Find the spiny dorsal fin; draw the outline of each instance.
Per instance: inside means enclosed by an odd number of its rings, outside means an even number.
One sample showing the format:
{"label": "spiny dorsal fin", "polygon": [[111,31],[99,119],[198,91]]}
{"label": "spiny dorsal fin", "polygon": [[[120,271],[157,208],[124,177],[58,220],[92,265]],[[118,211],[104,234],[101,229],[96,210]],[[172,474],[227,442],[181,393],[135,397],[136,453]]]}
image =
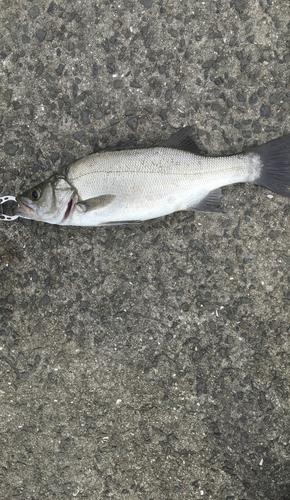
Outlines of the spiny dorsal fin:
{"label": "spiny dorsal fin", "polygon": [[186,151],[193,153],[197,155],[206,156],[207,152],[201,149],[197,144],[191,135],[193,131],[193,127],[187,126],[177,132],[169,138],[157,145],[157,146],[171,148]]}

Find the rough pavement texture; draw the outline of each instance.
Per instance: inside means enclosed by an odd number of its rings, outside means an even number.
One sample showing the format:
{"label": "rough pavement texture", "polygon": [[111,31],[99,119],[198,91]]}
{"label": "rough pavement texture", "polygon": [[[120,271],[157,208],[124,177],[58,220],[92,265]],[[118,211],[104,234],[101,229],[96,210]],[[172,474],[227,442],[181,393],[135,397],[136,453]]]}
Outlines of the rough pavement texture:
{"label": "rough pavement texture", "polygon": [[[290,298],[289,201],[260,187],[237,185],[222,189],[225,214],[178,213],[139,227],[91,228],[65,228],[27,221],[0,222],[1,293],[0,356],[1,499],[162,499],[285,500],[290,498],[289,389],[289,304]],[[289,2],[278,0],[189,1],[143,0],[45,2],[1,0],[0,194],[14,194],[42,180],[62,165],[100,148],[127,142],[153,144],[187,124],[195,126],[200,141],[212,155],[238,152],[290,132],[290,23]]]}

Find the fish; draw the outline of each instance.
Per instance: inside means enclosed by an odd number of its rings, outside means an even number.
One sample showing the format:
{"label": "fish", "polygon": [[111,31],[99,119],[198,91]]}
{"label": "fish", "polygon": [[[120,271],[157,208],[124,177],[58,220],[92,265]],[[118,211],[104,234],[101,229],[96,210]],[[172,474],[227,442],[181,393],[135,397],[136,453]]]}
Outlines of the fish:
{"label": "fish", "polygon": [[197,144],[192,135],[193,127],[186,126],[164,141],[152,147],[101,151],[82,158],[62,168],[47,179],[16,197],[18,206],[13,211],[17,216],[58,225],[71,226],[105,226],[125,224],[139,224],[146,220],[154,219],[178,211],[220,212],[221,202],[221,187],[236,183],[250,183],[260,185],[283,196],[290,197],[290,135],[286,135],[262,145],[254,147],[245,153],[226,156],[210,156]]}

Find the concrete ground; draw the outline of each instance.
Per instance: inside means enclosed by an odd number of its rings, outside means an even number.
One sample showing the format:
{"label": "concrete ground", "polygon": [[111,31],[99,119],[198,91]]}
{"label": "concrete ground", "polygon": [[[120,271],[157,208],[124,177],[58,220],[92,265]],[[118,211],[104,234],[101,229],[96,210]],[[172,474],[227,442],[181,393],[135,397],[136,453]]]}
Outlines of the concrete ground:
{"label": "concrete ground", "polygon": [[[236,185],[222,189],[224,214],[179,213],[135,227],[87,228],[59,227],[23,220],[0,223],[1,294],[0,351],[0,465],[1,499],[161,499],[286,500],[290,498],[289,388],[290,370],[289,312],[290,302],[289,200],[253,185]],[[290,132],[290,21],[289,2],[281,0],[179,0],[57,1],[1,0],[0,193],[13,195],[41,181],[61,166],[98,149],[128,142],[154,144],[185,125],[193,125],[200,142],[212,155],[236,153]]]}

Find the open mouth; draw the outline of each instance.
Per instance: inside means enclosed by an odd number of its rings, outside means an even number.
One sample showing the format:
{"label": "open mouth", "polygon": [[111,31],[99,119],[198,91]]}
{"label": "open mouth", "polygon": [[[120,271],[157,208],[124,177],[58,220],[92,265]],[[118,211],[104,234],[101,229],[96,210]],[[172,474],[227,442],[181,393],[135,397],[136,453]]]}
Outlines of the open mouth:
{"label": "open mouth", "polygon": [[32,218],[34,213],[34,207],[31,205],[21,200],[21,201],[18,199],[16,199],[18,206],[14,208],[13,209],[13,215],[17,215],[24,218]]}

